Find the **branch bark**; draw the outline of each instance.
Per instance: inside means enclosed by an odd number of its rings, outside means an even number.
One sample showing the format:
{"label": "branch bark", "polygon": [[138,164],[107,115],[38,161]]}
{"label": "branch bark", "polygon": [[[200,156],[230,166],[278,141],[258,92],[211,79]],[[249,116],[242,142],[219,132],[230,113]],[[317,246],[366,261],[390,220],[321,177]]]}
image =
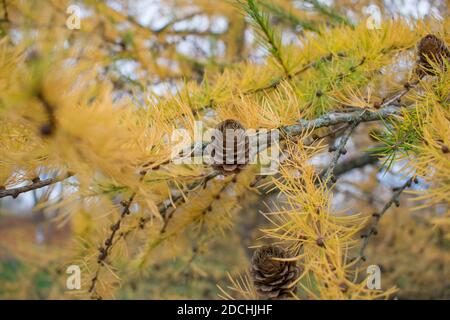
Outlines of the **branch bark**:
{"label": "branch bark", "polygon": [[68,173],[68,174],[61,176],[53,178],[50,178],[43,180],[36,181],[29,185],[15,188],[6,189],[2,190],[0,188],[0,198],[11,196],[11,197],[16,198],[22,193],[23,193],[41,188],[47,186],[60,182],[74,175],[72,173]]}
{"label": "branch bark", "polygon": [[350,159],[343,161],[336,166],[334,170],[334,174],[335,176],[339,176],[344,174],[354,169],[362,168],[368,165],[372,165],[378,163],[379,159],[379,156],[373,153],[367,152],[359,156],[354,157]]}
{"label": "branch bark", "polygon": [[346,113],[340,112],[333,112],[311,120],[300,119],[296,125],[285,126],[280,128],[282,132],[289,136],[293,136],[298,135],[305,131],[314,130],[319,128],[331,126],[344,123],[361,122],[369,122],[382,120],[401,115],[401,108],[395,105],[389,105],[378,110],[373,111],[366,109]]}
{"label": "branch bark", "polygon": [[[137,193],[133,192],[127,201],[122,203],[123,209],[119,217],[114,224],[111,225],[111,231],[106,239],[99,247],[97,261],[98,264],[94,275],[91,279],[88,291],[91,295],[91,299],[103,299],[96,291],[96,287],[98,282],[100,272],[117,241],[126,236],[128,234],[122,234],[118,233],[125,218],[130,212],[131,205]],[[184,198],[183,193],[162,202],[159,206],[159,212],[164,218],[168,208],[172,207],[175,203]],[[211,180],[215,178],[218,174],[217,172],[213,172],[201,180],[192,184],[188,187],[188,191],[192,191],[201,185],[206,185]],[[151,220],[149,218],[141,220],[140,227],[143,228],[144,224]],[[143,180],[147,172],[148,171],[141,171],[141,181]],[[116,240],[116,235],[118,234],[121,236]]]}
{"label": "branch bark", "polygon": [[345,132],[341,138],[338,145],[335,149],[332,159],[327,170],[322,174],[320,176],[322,180],[326,181],[330,178],[330,181],[334,181],[335,177],[335,168],[339,159],[341,155],[346,153],[346,151],[345,147],[351,135],[360,122],[358,121],[354,121],[351,126],[347,128]]}
{"label": "branch bark", "polygon": [[[402,111],[400,107],[394,105],[392,106],[387,106],[376,111],[372,111],[365,109],[361,111],[356,111],[347,113],[339,112],[333,112],[312,120],[300,119],[296,125],[286,126],[279,128],[286,136],[295,136],[307,131],[344,123],[367,122],[383,120],[400,115]],[[15,198],[22,193],[41,188],[64,180],[73,175],[74,174],[69,174],[66,176],[46,179],[27,186],[4,190],[0,190],[0,198],[11,196]],[[200,147],[204,150],[209,144],[207,143],[202,143],[201,146],[196,145],[191,148],[192,152]]]}
{"label": "branch bark", "polygon": [[416,181],[414,177],[410,177],[401,187],[395,189],[393,194],[391,198],[385,205],[380,212],[372,213],[372,221],[369,227],[367,232],[361,235],[362,240],[363,239],[361,247],[360,247],[358,263],[359,264],[367,259],[364,252],[369,242],[370,237],[377,234],[377,227],[380,220],[391,206],[394,204],[398,207],[400,205],[399,198],[402,193],[406,188],[410,187],[413,182]]}

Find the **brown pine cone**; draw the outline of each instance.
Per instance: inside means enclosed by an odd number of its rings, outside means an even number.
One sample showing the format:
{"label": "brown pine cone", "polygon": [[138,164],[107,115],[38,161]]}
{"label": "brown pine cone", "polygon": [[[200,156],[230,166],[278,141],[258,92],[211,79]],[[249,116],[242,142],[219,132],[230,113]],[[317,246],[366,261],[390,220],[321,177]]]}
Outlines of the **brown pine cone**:
{"label": "brown pine cone", "polygon": [[295,291],[296,287],[293,283],[298,277],[300,273],[300,269],[296,265],[296,261],[282,261],[272,259],[274,258],[288,258],[287,252],[283,249],[277,246],[264,246],[255,250],[251,264],[251,273],[256,290],[260,295],[270,299],[279,299],[291,297],[290,293]]}
{"label": "brown pine cone", "polygon": [[249,161],[249,138],[246,133],[245,129],[237,120],[228,119],[218,124],[216,133],[213,138],[212,142],[213,146],[212,156],[213,160],[213,168],[221,173],[221,174],[226,175],[232,174],[240,172]]}
{"label": "brown pine cone", "polygon": [[417,47],[419,59],[417,63],[416,73],[420,76],[422,76],[426,74],[431,75],[435,75],[429,62],[429,60],[436,62],[436,64],[442,68],[445,68],[445,64],[444,61],[446,60],[450,63],[450,51],[444,42],[444,41],[432,34],[428,34],[420,40]]}

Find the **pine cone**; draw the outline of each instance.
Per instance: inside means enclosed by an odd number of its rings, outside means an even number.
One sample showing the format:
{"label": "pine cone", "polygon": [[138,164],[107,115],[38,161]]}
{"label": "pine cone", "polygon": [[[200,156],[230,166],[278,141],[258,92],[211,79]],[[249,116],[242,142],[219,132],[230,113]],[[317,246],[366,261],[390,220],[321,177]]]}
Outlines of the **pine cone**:
{"label": "pine cone", "polygon": [[295,261],[282,261],[272,259],[274,258],[288,258],[287,252],[278,246],[263,246],[255,251],[252,259],[251,272],[254,284],[258,293],[259,294],[270,299],[279,299],[291,297],[290,293],[294,291],[296,287],[291,284],[299,277],[300,270],[296,265]]}
{"label": "pine cone", "polygon": [[212,167],[221,173],[221,174],[226,175],[232,174],[240,172],[245,165],[249,162],[249,138],[246,133],[245,129],[237,120],[228,119],[218,124],[216,133],[213,138],[213,149],[212,153],[213,161]]}
{"label": "pine cone", "polygon": [[417,47],[419,59],[417,63],[416,73],[420,76],[422,76],[426,74],[431,75],[435,75],[429,62],[430,59],[437,64],[440,68],[445,69],[445,60],[450,61],[450,51],[444,42],[444,41],[432,34],[428,34],[420,40]]}

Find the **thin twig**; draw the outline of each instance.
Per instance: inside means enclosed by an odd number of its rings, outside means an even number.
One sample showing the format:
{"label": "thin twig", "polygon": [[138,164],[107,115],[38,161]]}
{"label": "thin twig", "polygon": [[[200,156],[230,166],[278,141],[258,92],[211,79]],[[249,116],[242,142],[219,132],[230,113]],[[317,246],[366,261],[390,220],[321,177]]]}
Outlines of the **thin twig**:
{"label": "thin twig", "polygon": [[0,186],[0,198],[10,196],[14,198],[16,198],[22,193],[28,192],[34,190],[54,184],[62,181],[74,175],[72,174],[74,173],[66,173],[68,174],[62,176],[40,180],[36,179],[32,184],[25,186],[7,189],[2,189]]}
{"label": "thin twig", "polygon": [[399,198],[402,193],[406,188],[410,187],[413,181],[416,182],[415,177],[410,177],[401,187],[393,189],[395,190],[391,198],[385,205],[380,212],[372,213],[372,221],[369,227],[367,232],[361,235],[361,237],[363,240],[359,251],[359,255],[358,264],[364,261],[366,261],[365,250],[369,242],[370,237],[377,234],[377,227],[380,220],[390,207],[394,204],[399,207]]}
{"label": "thin twig", "polygon": [[332,53],[326,55],[322,57],[315,61],[310,62],[306,64],[300,69],[294,73],[291,77],[283,77],[275,81],[269,85],[255,89],[249,90],[245,92],[244,91],[244,95],[248,95],[257,93],[263,91],[273,89],[275,89],[281,82],[291,78],[294,76],[298,76],[309,69],[314,68],[316,68],[320,63],[331,61],[335,56],[340,57],[345,57],[345,54],[340,52],[336,54]]}
{"label": "thin twig", "polygon": [[[117,243],[116,236],[125,218],[130,212],[130,207],[136,195],[134,191],[127,201],[121,203],[124,207],[119,218],[117,219],[115,223],[111,225],[111,232],[103,243],[99,246],[99,253],[97,260],[98,265],[95,273],[91,280],[90,286],[88,292],[91,293],[91,298],[102,299],[95,291],[101,269],[111,252],[113,247]],[[174,205],[178,201],[183,198],[183,193],[175,197],[172,197],[161,203],[159,211],[161,215],[164,215],[168,208]],[[200,181],[201,182],[193,183],[188,190],[195,190],[199,185],[204,185],[209,181],[216,177],[219,173],[213,172]],[[143,228],[150,219],[141,218],[139,226]],[[142,171],[140,180],[142,181],[148,171]],[[130,232],[120,233],[120,238],[125,238]],[[165,203],[169,201],[169,205]]]}
{"label": "thin twig", "polygon": [[[343,161],[339,163],[335,166],[334,173],[335,177],[340,176],[354,169],[362,168],[367,165],[371,165],[376,164],[379,160],[379,156],[370,152],[366,152],[361,155],[353,157],[347,160]],[[264,193],[267,195],[274,193],[276,190],[272,184],[265,183],[264,185],[266,190],[269,190]],[[262,185],[258,185],[259,182],[269,176],[258,176],[255,180],[250,186],[258,188]],[[325,169],[318,174],[319,177],[325,175],[326,169]],[[275,176],[275,181],[278,177],[280,176]]]}
{"label": "thin twig", "polygon": [[[162,227],[160,231],[160,234],[162,234],[166,231],[168,224],[172,218],[176,208],[174,208],[168,215],[167,212],[168,207],[166,204],[164,207],[160,209],[160,213],[164,218],[164,222]],[[188,187],[188,189],[187,193],[189,193],[193,191],[198,188],[201,184],[205,189],[206,187],[208,182],[220,174],[217,172],[213,172],[207,176],[199,183],[195,183]],[[184,198],[184,193],[181,193],[181,194],[171,200],[171,203],[175,203],[179,201],[184,201],[185,197]]]}
{"label": "thin twig", "polygon": [[352,22],[344,15],[340,14],[336,9],[328,5],[317,0],[306,0],[306,2],[310,3],[318,12],[326,16],[340,24],[344,24],[353,28],[354,26]]}
{"label": "thin twig", "polygon": [[390,97],[383,99],[382,103],[382,107],[384,105],[388,105],[393,104],[397,102],[407,94],[410,90],[414,88],[420,83],[420,79],[422,79],[424,75],[421,75],[418,80],[416,80],[412,82],[407,82],[402,86],[404,87],[401,91],[396,94],[395,94]]}
{"label": "thin twig", "polygon": [[323,181],[328,181],[330,178],[330,181],[334,181],[335,177],[335,168],[339,159],[341,155],[346,153],[346,151],[345,147],[351,135],[360,122],[356,121],[351,124],[352,125],[347,128],[340,140],[338,146],[334,149],[334,153],[329,165],[328,169],[325,172],[321,177]]}
{"label": "thin twig", "polygon": [[362,154],[343,161],[341,163],[337,164],[334,170],[334,174],[336,177],[344,174],[354,169],[362,168],[368,165],[372,165],[378,163],[380,156],[371,152],[366,152]]}
{"label": "thin twig", "polygon": [[182,17],[177,17],[167,23],[161,27],[152,31],[156,34],[162,33],[170,27],[179,22],[187,20],[192,18],[200,14],[200,12],[199,11],[195,11]]}
{"label": "thin twig", "polygon": [[[213,199],[208,206],[202,213],[201,215],[202,217],[206,215],[210,212],[212,211],[212,207],[215,201],[216,201],[221,198],[220,197],[224,190],[228,188],[231,184],[236,183],[237,180],[236,173],[233,178],[226,182],[224,184],[216,193],[213,198]],[[192,245],[192,250],[193,254],[192,255],[185,265],[181,271],[185,271],[185,275],[187,276],[187,272],[188,268],[192,265],[195,259],[199,256],[200,252],[200,247],[199,243],[203,242],[201,241],[197,242],[193,242],[195,243]],[[202,220],[200,227],[198,231],[198,237],[200,237],[203,233],[205,226],[205,225]],[[203,239],[204,242],[208,239]]]}
{"label": "thin twig", "polygon": [[[217,176],[219,172],[213,172],[207,176],[203,179],[192,184],[188,186],[186,190],[175,196],[172,195],[171,197],[163,201],[159,206],[159,213],[163,218],[164,220],[171,219],[169,216],[173,215],[173,210],[169,213],[166,211],[170,208],[176,209],[176,206],[186,201],[185,195],[190,193],[196,190],[199,186],[203,185]],[[139,229],[144,229],[145,225],[153,218],[151,217],[141,217],[138,225]],[[135,229],[131,229],[119,234],[119,238],[115,241],[119,241],[120,239],[124,239]]]}
{"label": "thin twig", "polygon": [[280,129],[289,136],[295,136],[300,134],[305,131],[314,130],[319,128],[331,126],[344,123],[363,122],[369,122],[382,120],[401,115],[402,110],[396,106],[386,106],[386,107],[373,111],[366,109],[364,109],[352,112],[334,112],[326,114],[318,118],[310,120],[300,119],[296,125],[285,126],[280,128]]}
{"label": "thin twig", "polygon": [[[91,293],[91,297],[94,298],[101,299],[101,297],[95,292],[95,288],[98,281],[99,274],[103,265],[104,265],[107,258],[113,246],[115,237],[120,228],[122,223],[125,218],[130,212],[130,208],[133,201],[136,195],[136,192],[133,192],[130,196],[127,201],[121,202],[123,209],[118,219],[115,223],[110,226],[111,232],[105,241],[100,245],[98,250],[99,254],[97,258],[97,268],[95,273],[91,280],[91,283],[88,292]],[[146,175],[147,171],[142,171],[140,174],[140,181],[142,181]]]}
{"label": "thin twig", "polygon": [[4,21],[9,22],[9,17],[7,5],[6,0],[2,0],[3,7],[4,11]]}

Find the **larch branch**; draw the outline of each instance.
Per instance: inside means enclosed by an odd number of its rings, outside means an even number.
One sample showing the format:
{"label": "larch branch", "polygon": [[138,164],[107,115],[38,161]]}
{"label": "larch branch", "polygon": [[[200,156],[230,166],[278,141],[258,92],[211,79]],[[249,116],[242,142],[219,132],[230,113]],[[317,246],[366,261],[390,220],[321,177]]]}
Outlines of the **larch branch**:
{"label": "larch branch", "polygon": [[[99,254],[97,258],[97,268],[94,275],[91,280],[90,286],[88,291],[91,295],[91,298],[101,299],[102,297],[95,292],[95,288],[98,281],[99,274],[115,242],[115,237],[117,233],[120,229],[121,225],[125,218],[130,212],[130,208],[133,201],[136,195],[136,192],[133,192],[127,201],[121,202],[123,209],[119,217],[114,224],[110,226],[111,231],[105,241],[100,245],[98,250]],[[147,173],[145,170],[140,173],[140,181],[142,181]]]}
{"label": "larch branch", "polygon": [[[123,202],[122,201],[123,209],[120,216],[115,223],[111,225],[111,231],[105,241],[100,246],[98,250],[99,254],[97,259],[98,265],[93,277],[92,277],[88,291],[91,295],[91,298],[101,299],[102,297],[97,293],[95,291],[101,269],[112,250],[117,241],[115,241],[116,237],[125,218],[130,212],[130,207],[137,193],[133,192],[127,201]],[[164,216],[168,208],[172,207],[176,203],[184,198],[182,193],[174,197],[172,197],[161,203],[159,207],[159,213]],[[202,185],[206,185],[211,180],[215,178],[218,174],[217,172],[213,172],[198,182],[191,184],[187,189],[191,191]],[[139,225],[142,228],[151,218],[142,218]],[[146,170],[141,173],[141,181],[143,180],[147,172]],[[127,236],[128,232],[121,234],[118,240]]]}
{"label": "larch branch", "polygon": [[345,147],[351,135],[357,126],[360,122],[356,121],[351,124],[352,125],[347,128],[340,140],[337,146],[334,150],[334,152],[328,168],[323,175],[321,175],[322,180],[326,181],[330,178],[332,182],[335,178],[335,168],[339,159],[340,159],[341,155],[346,153],[346,151]]}
{"label": "larch branch", "polygon": [[61,176],[36,181],[29,185],[25,186],[7,189],[1,190],[0,188],[0,198],[10,196],[14,198],[17,198],[20,194],[45,187],[62,181],[74,175],[72,173],[68,173],[68,174]]}
{"label": "larch branch", "polygon": [[9,18],[8,9],[7,5],[6,0],[2,0],[2,2],[4,13],[4,19],[2,19],[6,22],[9,22]]}
{"label": "larch branch", "polygon": [[366,152],[359,156],[356,156],[347,160],[343,161],[337,165],[336,165],[334,170],[334,174],[336,177],[344,174],[354,169],[362,168],[368,165],[372,165],[378,163],[379,159],[379,156],[375,154],[370,152]]}
{"label": "larch branch", "polygon": [[372,214],[372,221],[369,227],[367,232],[361,235],[363,240],[360,248],[359,255],[358,263],[366,260],[365,250],[369,242],[370,237],[377,234],[377,227],[380,220],[392,205],[394,204],[399,207],[399,198],[402,193],[406,188],[410,187],[412,183],[418,181],[413,177],[411,177],[401,186],[395,189],[393,194],[391,198],[384,206],[381,211]]}

